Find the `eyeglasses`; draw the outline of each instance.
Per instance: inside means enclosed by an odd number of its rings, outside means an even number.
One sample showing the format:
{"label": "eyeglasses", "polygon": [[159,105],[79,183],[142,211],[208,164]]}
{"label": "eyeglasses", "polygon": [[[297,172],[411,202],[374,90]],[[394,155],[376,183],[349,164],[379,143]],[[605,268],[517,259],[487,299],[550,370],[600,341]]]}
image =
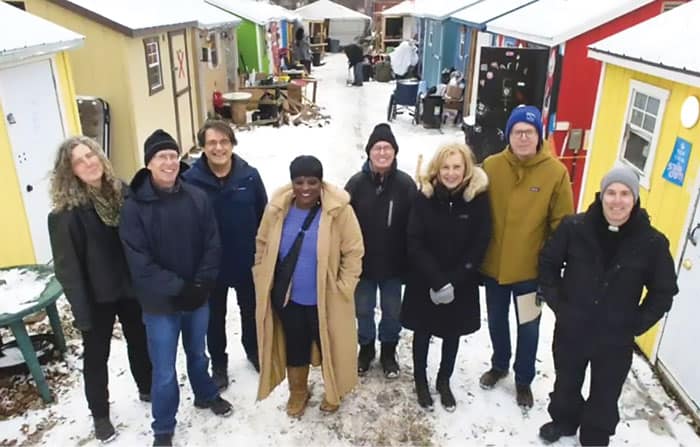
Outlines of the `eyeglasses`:
{"label": "eyeglasses", "polygon": [[511,137],[523,138],[524,137],[528,139],[532,139],[536,134],[536,130],[532,129],[527,129],[525,130],[512,130],[510,134]]}
{"label": "eyeglasses", "polygon": [[228,147],[232,145],[231,141],[227,138],[220,140],[209,140],[205,142],[205,146],[208,148],[216,148],[217,146]]}
{"label": "eyeglasses", "polygon": [[179,159],[179,155],[176,151],[172,151],[168,150],[169,151],[160,151],[155,154],[153,158],[157,160],[157,161],[164,162],[175,161]]}
{"label": "eyeglasses", "polygon": [[392,146],[388,144],[387,145],[375,146],[374,146],[369,150],[376,152],[389,152],[394,150],[393,146]]}

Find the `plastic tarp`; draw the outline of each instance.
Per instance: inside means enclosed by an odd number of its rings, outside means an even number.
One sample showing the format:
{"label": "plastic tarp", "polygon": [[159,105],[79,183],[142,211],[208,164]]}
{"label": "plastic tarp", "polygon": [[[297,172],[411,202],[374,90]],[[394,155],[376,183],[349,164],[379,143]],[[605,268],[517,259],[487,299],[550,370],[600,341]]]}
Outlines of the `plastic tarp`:
{"label": "plastic tarp", "polygon": [[393,51],[390,56],[392,69],[395,74],[400,76],[405,74],[408,70],[409,67],[417,64],[419,59],[417,47],[409,41],[403,41]]}

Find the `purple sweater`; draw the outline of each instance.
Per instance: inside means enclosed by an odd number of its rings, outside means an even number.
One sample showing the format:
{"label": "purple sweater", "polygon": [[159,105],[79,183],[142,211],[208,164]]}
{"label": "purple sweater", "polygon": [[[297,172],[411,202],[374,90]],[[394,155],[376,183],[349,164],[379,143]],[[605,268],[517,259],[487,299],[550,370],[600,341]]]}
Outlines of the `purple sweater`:
{"label": "purple sweater", "polygon": [[[292,278],[291,300],[300,305],[311,306],[317,304],[317,247],[318,231],[321,212],[320,209],[306,232]],[[285,257],[291,248],[298,234],[309,211],[292,206],[284,221],[279,254],[281,260]]]}

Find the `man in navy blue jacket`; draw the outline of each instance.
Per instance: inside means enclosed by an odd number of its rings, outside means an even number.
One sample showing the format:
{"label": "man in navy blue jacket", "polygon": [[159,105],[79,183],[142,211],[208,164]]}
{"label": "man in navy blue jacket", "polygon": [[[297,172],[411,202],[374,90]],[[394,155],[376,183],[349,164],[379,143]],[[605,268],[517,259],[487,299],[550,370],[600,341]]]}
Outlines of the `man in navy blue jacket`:
{"label": "man in navy blue jacket", "polygon": [[183,176],[185,181],[202,189],[208,196],[213,206],[220,232],[223,250],[218,278],[210,299],[211,312],[207,337],[207,344],[212,361],[213,378],[219,389],[225,389],[229,384],[226,329],[227,295],[230,287],[235,288],[241,319],[241,340],[248,359],[255,369],[259,370],[255,320],[255,293],[251,271],[254,259],[256,233],[267,201],[266,191],[257,170],[232,151],[237,142],[233,130],[226,122],[218,120],[208,120],[198,132],[198,142],[205,152]]}
{"label": "man in navy blue jacket", "polygon": [[154,445],[171,445],[176,422],[175,418],[179,402],[179,389],[176,370],[176,359],[178,340],[181,332],[187,359],[188,377],[193,390],[195,408],[208,408],[217,415],[226,416],[233,412],[230,403],[221,398],[217,387],[208,373],[208,359],[205,352],[205,338],[209,316],[208,297],[218,274],[221,254],[219,234],[212,208],[206,195],[200,190],[179,180],[179,147],[170,135],[159,128],[146,141],[144,147],[144,159],[146,167],[137,172],[130,185],[130,189],[121,213],[120,234],[136,293],[142,307],[150,357],[153,365],[152,386],[151,390],[154,439]]}

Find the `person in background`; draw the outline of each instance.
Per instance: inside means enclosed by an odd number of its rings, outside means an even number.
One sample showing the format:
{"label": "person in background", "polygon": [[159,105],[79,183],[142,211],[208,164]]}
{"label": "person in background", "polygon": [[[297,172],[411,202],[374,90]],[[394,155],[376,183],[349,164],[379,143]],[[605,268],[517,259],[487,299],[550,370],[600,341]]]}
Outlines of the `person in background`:
{"label": "person in background", "polygon": [[[539,271],[539,295],[553,310],[556,316],[553,346],[553,353],[556,376],[548,410],[552,420],[541,427],[539,435],[547,443],[555,442],[562,436],[573,436],[580,426],[579,440],[583,446],[606,446],[619,421],[618,401],[632,362],[634,339],[648,330],[671,308],[673,296],[678,292],[674,263],[667,238],[650,224],[649,215],[640,207],[639,181],[635,172],[626,166],[612,168],[602,179],[599,193],[586,212],[566,217],[541,251]],[[588,365],[591,376],[588,397],[584,401],[581,390]],[[639,304],[644,290],[646,294]]]}
{"label": "person in background", "polygon": [[353,86],[362,86],[364,77],[363,69],[364,61],[365,60],[363,50],[361,46],[355,43],[353,43],[344,47],[344,51],[348,59],[348,63],[349,69],[351,69],[353,73]]}
{"label": "person in background", "polygon": [[311,60],[312,58],[310,42],[308,37],[305,33],[303,27],[298,27],[295,32],[295,39],[293,55],[295,59],[301,63],[305,68],[307,74],[311,74]]}
{"label": "person in background", "polygon": [[[323,168],[319,160],[312,156],[299,156],[292,161],[290,168],[291,183],[275,193],[265,211],[256,239],[255,264],[253,268],[257,299],[256,318],[261,371],[258,392],[258,400],[266,398],[287,375],[290,393],[286,413],[291,417],[299,417],[303,414],[310,396],[308,385],[309,364],[321,365],[325,392],[319,410],[329,413],[337,411],[342,397],[353,389],[357,382],[355,307],[353,297],[362,265],[363,247],[361,230],[349,201],[349,193],[323,181]],[[284,260],[293,249],[298,255],[290,285],[285,283],[286,296],[281,303],[273,303],[271,297],[277,262]],[[295,244],[301,230],[304,235],[301,245]]]}
{"label": "person in background", "polygon": [[377,291],[379,288],[382,315],[379,325],[379,340],[381,344],[380,360],[385,377],[392,379],[399,377],[399,366],[396,360],[396,349],[399,339],[401,324],[399,319],[402,296],[402,284],[405,278],[406,258],[406,230],[410,207],[416,194],[416,184],[410,176],[397,168],[398,145],[389,125],[383,123],[375,126],[365,147],[368,157],[361,170],[350,178],[345,187],[351,197],[351,204],[361,226],[364,244],[363,269],[355,294],[356,313],[358,324],[358,340],[360,348],[358,359],[358,375],[365,375],[375,357],[375,342],[377,335],[375,320],[375,310],[377,302]]}
{"label": "person in background", "polygon": [[532,106],[517,106],[507,120],[505,133],[510,143],[502,151],[486,158],[482,165],[490,180],[489,190],[492,219],[492,236],[481,271],[484,275],[489,332],[493,350],[490,369],[481,376],[480,384],[483,389],[491,389],[508,373],[511,354],[509,311],[511,301],[515,301],[516,315],[518,319],[516,352],[514,366],[517,404],[526,410],[533,406],[531,383],[534,379],[540,317],[529,319],[519,313],[519,305],[524,309],[537,288],[538,257],[541,247],[565,216],[573,213],[573,200],[570,180],[566,167],[551,155],[549,146],[542,136],[542,118],[539,110]]}
{"label": "person in background", "polygon": [[139,392],[139,400],[149,402],[151,398],[151,363],[149,358],[141,308],[133,292],[128,268],[118,233],[120,222],[119,215],[124,202],[126,187],[115,175],[110,163],[97,142],[86,136],[70,137],[60,145],[52,174],[50,191],[53,207],[48,217],[48,226],[55,273],[71,306],[75,326],[80,330],[83,344],[83,376],[86,399],[93,418],[95,437],[102,442],[108,442],[116,437],[116,431],[110,419],[108,381],[108,361],[115,320],[118,316],[127,344],[129,366]]}
{"label": "person in background", "polygon": [[255,237],[267,200],[267,195],[258,171],[233,151],[237,141],[233,130],[228,123],[218,120],[208,120],[198,132],[198,142],[205,152],[183,176],[185,181],[205,191],[214,209],[222,244],[222,253],[218,278],[209,300],[210,314],[207,336],[207,343],[212,362],[212,376],[219,389],[224,389],[229,385],[226,325],[228,287],[235,288],[240,313],[241,325],[241,341],[248,359],[255,369],[259,369],[255,322],[255,293],[251,270],[255,251]]}
{"label": "person in background", "polygon": [[411,210],[408,226],[408,257],[411,267],[401,314],[403,326],[413,331],[413,355],[415,387],[419,405],[429,410],[433,408],[426,372],[428,352],[431,336],[442,338],[442,353],[436,384],[442,406],[449,412],[456,410],[456,401],[450,386],[450,378],[454,370],[460,336],[472,333],[480,328],[479,282],[480,276],[478,271],[489,243],[491,228],[489,202],[487,193],[488,179],[484,171],[475,165],[472,152],[466,145],[454,143],[442,146],[435,153],[419,183],[419,192]]}
{"label": "person in background", "polygon": [[166,131],[158,129],[147,138],[144,145],[144,167],[136,173],[130,184],[130,190],[121,213],[120,235],[136,292],[142,307],[149,351],[153,365],[152,388],[152,405],[154,446],[171,446],[180,394],[176,368],[176,359],[180,334],[187,359],[187,373],[194,395],[194,407],[201,409],[210,409],[215,415],[226,416],[232,414],[232,405],[221,397],[218,388],[208,373],[208,359],[205,352],[205,341],[209,317],[208,298],[218,276],[221,254],[221,247],[215,214],[205,193],[196,187],[182,181],[180,177],[179,145]]}

